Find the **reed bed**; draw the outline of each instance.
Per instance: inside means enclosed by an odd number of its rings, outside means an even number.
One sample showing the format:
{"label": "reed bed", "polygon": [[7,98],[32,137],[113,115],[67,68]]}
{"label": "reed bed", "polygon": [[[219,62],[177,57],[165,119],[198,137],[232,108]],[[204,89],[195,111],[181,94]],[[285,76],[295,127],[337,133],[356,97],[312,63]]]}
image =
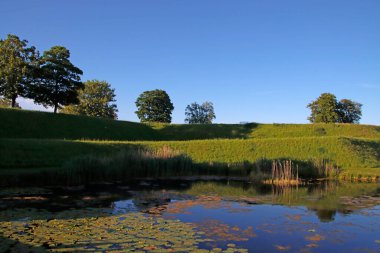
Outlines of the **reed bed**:
{"label": "reed bed", "polygon": [[273,161],[272,164],[271,174],[271,178],[269,179],[264,180],[263,183],[267,184],[278,185],[282,185],[286,186],[291,185],[298,185],[303,183],[303,182],[299,176],[299,170],[298,165],[296,165],[290,160],[285,160],[283,161]]}

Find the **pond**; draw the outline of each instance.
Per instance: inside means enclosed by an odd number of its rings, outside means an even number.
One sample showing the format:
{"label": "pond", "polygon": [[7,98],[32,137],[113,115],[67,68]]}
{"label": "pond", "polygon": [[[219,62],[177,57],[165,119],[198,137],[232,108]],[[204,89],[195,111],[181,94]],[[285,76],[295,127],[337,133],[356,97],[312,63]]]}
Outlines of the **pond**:
{"label": "pond", "polygon": [[304,186],[282,187],[237,181],[153,181],[144,180],[124,185],[104,184],[78,187],[16,188],[0,189],[0,252],[306,252],[380,252],[380,184],[348,183],[329,181],[322,181]]}

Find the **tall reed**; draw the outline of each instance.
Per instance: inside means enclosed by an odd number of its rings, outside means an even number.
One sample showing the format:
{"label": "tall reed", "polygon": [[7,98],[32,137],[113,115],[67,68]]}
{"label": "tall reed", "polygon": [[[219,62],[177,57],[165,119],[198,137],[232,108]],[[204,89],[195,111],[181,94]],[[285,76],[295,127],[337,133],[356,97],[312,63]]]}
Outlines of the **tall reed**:
{"label": "tall reed", "polygon": [[299,172],[298,165],[294,165],[294,163],[290,160],[285,160],[283,161],[273,161],[272,165],[271,178],[270,180],[266,180],[263,182],[279,185],[296,185],[302,183],[300,179],[299,178]]}

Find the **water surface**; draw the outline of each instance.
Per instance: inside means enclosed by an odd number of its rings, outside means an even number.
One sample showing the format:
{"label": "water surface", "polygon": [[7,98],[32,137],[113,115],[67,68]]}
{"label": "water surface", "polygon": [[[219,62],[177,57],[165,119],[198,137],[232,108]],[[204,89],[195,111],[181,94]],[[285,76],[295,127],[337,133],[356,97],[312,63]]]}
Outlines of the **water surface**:
{"label": "water surface", "polygon": [[300,187],[278,187],[270,185],[257,185],[246,182],[230,181],[146,181],[131,183],[127,185],[95,185],[73,188],[47,188],[1,189],[0,194],[0,252],[190,252],[352,252],[380,252],[380,186],[376,184],[322,182]]}

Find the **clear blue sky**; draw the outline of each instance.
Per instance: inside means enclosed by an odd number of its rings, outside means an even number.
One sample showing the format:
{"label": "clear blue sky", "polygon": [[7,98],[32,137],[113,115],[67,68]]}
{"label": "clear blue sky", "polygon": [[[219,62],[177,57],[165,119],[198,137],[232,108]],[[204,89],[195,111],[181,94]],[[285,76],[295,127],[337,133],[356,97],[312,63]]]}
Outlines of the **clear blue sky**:
{"label": "clear blue sky", "polygon": [[[119,119],[137,121],[134,102],[141,92],[157,88],[166,90],[174,103],[173,122],[183,123],[185,106],[193,101],[202,102],[208,100],[214,103],[217,118],[216,122],[233,123],[242,121],[292,123],[306,123],[309,111],[305,106],[324,92],[332,92],[339,98],[350,98],[363,104],[363,115],[361,123],[380,125],[380,0],[169,0],[44,0],[2,0],[0,11],[0,37],[5,38],[8,33],[15,34],[38,48],[41,52],[55,45],[62,45],[70,49],[72,62],[84,71],[83,80],[92,79],[106,80],[116,89]],[[25,107],[32,108],[24,102]]]}

